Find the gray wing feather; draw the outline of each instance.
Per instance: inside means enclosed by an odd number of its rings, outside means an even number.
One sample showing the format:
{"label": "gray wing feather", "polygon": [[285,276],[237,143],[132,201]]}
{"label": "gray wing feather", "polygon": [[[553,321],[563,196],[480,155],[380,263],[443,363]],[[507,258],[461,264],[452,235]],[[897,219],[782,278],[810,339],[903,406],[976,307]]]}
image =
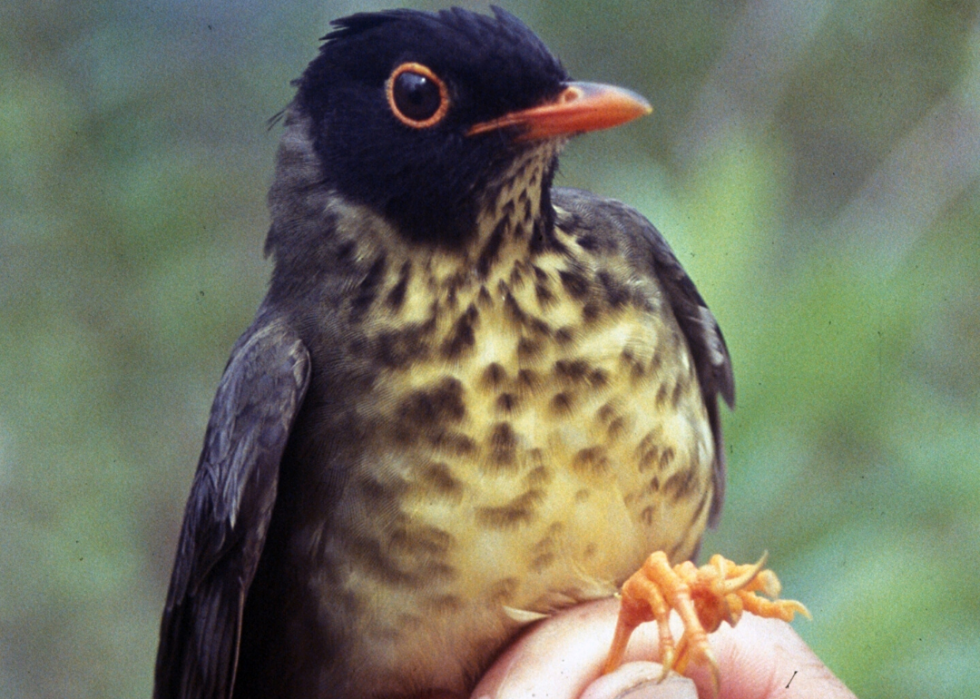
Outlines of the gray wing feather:
{"label": "gray wing feather", "polygon": [[308,350],[293,333],[276,323],[251,328],[236,344],[215,397],[202,451],[187,506],[162,624],[156,671],[154,694],[155,699],[230,698],[233,690],[244,601],[258,565],[276,497],[280,461],[309,383],[310,361]]}

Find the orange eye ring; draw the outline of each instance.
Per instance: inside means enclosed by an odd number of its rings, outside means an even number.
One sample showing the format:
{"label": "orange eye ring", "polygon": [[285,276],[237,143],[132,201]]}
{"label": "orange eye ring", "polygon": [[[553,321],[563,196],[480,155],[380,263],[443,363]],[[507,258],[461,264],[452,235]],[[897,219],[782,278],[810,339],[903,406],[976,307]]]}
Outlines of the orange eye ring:
{"label": "orange eye ring", "polygon": [[[450,106],[450,101],[448,89],[444,81],[440,78],[427,66],[413,62],[407,62],[398,66],[392,73],[385,85],[386,96],[391,110],[395,117],[404,124],[412,128],[421,129],[432,127],[444,119]],[[422,119],[413,118],[405,113],[403,105],[399,106],[399,98],[404,96],[395,93],[400,87],[397,80],[405,74],[410,74],[429,82],[438,88],[438,104],[434,112],[430,115]]]}

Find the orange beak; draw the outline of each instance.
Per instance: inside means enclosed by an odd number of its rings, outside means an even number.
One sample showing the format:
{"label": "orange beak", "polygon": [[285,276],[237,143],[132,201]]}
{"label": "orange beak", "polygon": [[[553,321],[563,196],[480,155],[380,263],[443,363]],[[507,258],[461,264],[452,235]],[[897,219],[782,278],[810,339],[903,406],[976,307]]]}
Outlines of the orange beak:
{"label": "orange beak", "polygon": [[507,114],[499,118],[477,124],[466,133],[470,136],[510,127],[520,127],[524,129],[516,140],[537,140],[609,128],[625,123],[653,112],[652,107],[645,99],[633,92],[622,88],[595,83],[571,82],[553,102]]}

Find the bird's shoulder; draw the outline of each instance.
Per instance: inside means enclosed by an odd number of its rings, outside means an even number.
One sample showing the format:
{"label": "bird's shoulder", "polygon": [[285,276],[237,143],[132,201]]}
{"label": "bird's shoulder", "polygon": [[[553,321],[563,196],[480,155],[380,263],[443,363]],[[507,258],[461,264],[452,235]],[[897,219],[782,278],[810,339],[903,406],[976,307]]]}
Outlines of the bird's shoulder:
{"label": "bird's shoulder", "polygon": [[734,407],[735,389],[731,357],[717,320],[662,234],[637,210],[619,201],[601,197],[583,190],[560,188],[552,191],[552,199],[556,214],[556,225],[573,236],[582,248],[597,255],[618,255],[626,260],[633,274],[655,281],[671,309],[688,346],[695,368],[715,442],[715,460],[713,472],[714,493],[708,520],[713,527],[718,521],[724,499],[726,474],[726,462],[717,397],[721,396],[729,407]]}
{"label": "bird's shoulder", "polygon": [[[280,461],[310,380],[310,354],[295,332],[284,321],[259,319],[237,341],[224,372],[214,400],[202,450],[187,506],[161,629],[161,646],[158,658],[155,697],[224,696],[231,688],[241,622],[241,603],[254,576],[262,550],[276,496]],[[215,622],[205,628],[194,620],[206,617]]]}
{"label": "bird's shoulder", "polygon": [[556,211],[556,224],[563,230],[573,235],[581,247],[598,254],[617,253],[625,258],[634,272],[655,280],[662,290],[686,338],[694,357],[703,390],[712,396],[721,395],[730,406],[734,404],[734,381],[730,355],[719,325],[700,293],[659,230],[637,210],[617,200],[602,197],[587,191],[569,188],[555,188],[552,193],[552,201]]}

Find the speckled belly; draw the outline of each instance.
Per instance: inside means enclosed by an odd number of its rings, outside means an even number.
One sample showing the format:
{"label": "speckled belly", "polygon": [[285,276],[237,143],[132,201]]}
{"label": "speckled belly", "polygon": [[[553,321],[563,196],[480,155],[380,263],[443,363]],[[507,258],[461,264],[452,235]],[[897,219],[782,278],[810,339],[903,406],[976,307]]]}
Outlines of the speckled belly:
{"label": "speckled belly", "polygon": [[404,350],[411,360],[379,377],[374,397],[364,408],[378,428],[350,482],[353,505],[346,514],[351,530],[370,533],[347,558],[343,592],[355,595],[365,613],[364,633],[353,649],[356,680],[389,691],[386,676],[428,687],[459,690],[518,627],[525,612],[547,612],[586,599],[607,596],[655,550],[666,550],[675,561],[691,555],[705,526],[711,495],[713,441],[692,362],[673,315],[650,280],[639,281],[614,268],[596,266],[581,249],[577,258],[550,252],[530,260],[502,255],[491,275],[448,278],[440,276],[438,258],[422,270],[403,265],[386,283],[388,296],[399,294],[391,310],[392,327],[416,328],[412,337],[391,339],[419,344]]}

